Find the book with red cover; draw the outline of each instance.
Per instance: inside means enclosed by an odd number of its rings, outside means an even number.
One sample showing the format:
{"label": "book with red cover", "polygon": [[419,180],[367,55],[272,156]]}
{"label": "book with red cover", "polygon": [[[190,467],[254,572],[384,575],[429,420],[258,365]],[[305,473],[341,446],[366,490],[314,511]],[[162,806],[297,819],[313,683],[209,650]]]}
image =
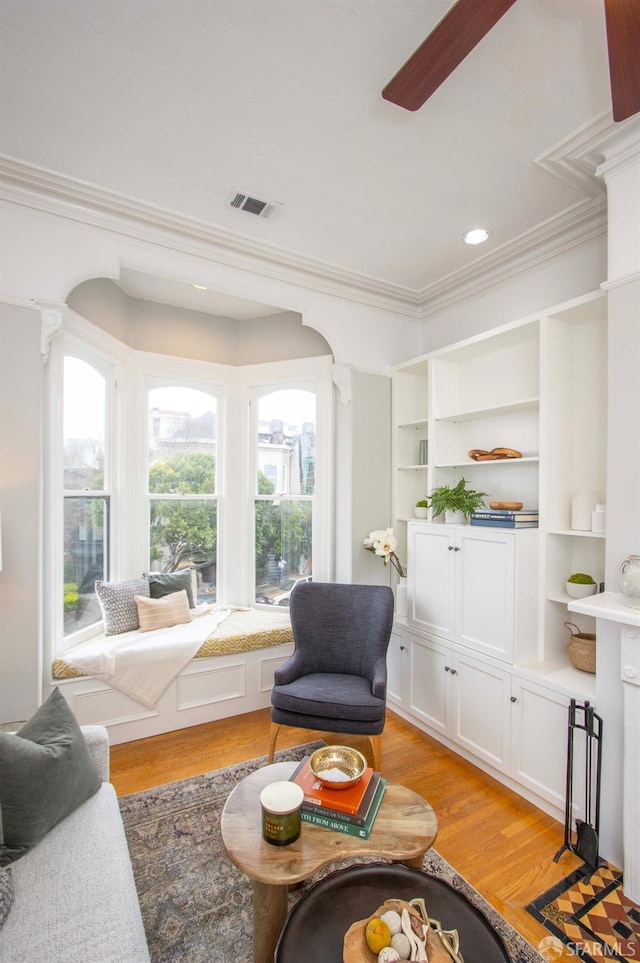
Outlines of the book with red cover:
{"label": "book with red cover", "polygon": [[357,815],[374,772],[371,767],[367,767],[359,781],[353,786],[339,790],[330,789],[322,785],[316,778],[309,766],[309,757],[307,756],[301,762],[290,779],[300,785],[304,794],[304,802],[324,809],[337,811],[352,815]]}

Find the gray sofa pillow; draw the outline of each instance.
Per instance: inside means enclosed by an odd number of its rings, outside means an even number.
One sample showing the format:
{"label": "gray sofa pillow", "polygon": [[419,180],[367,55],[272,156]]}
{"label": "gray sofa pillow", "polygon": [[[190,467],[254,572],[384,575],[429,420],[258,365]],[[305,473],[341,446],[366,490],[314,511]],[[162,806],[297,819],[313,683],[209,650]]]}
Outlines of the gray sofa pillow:
{"label": "gray sofa pillow", "polygon": [[150,597],[153,599],[158,599],[182,590],[186,590],[190,609],[195,608],[192,585],[192,569],[188,568],[177,572],[169,573],[150,573],[148,577],[149,579]]}
{"label": "gray sofa pillow", "polygon": [[15,861],[31,849],[54,827],[99,789],[102,782],[76,719],[57,687],[34,715],[17,733],[0,733],[0,866],[5,866]]}
{"label": "gray sofa pillow", "polygon": [[149,580],[144,577],[120,582],[108,582],[97,580],[95,584],[95,588],[103,614],[106,636],[113,635],[139,629],[138,611],[135,601],[135,595],[149,597],[150,593]]}

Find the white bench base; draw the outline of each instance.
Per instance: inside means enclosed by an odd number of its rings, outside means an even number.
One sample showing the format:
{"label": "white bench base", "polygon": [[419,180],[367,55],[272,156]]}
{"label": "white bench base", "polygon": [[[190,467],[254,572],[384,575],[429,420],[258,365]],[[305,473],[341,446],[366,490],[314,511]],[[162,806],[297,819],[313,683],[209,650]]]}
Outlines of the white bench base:
{"label": "white bench base", "polygon": [[104,682],[90,677],[51,680],[51,687],[59,687],[81,725],[101,724],[109,728],[109,743],[113,745],[269,707],[274,672],[293,652],[293,644],[289,643],[230,655],[193,659],[173,681],[151,711]]}

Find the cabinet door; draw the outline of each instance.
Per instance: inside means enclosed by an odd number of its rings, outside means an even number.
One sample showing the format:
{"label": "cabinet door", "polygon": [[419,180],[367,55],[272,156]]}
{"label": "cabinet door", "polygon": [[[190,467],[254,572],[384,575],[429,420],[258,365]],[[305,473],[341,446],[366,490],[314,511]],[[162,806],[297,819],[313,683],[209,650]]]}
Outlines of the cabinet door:
{"label": "cabinet door", "polygon": [[477,651],[508,662],[514,662],[514,648],[515,539],[513,532],[487,531],[480,527],[468,526],[458,530],[458,541],[459,551],[455,553],[457,566],[456,593],[457,640]]}
{"label": "cabinet door", "polygon": [[[520,783],[562,809],[565,804],[569,697],[532,682],[514,678],[512,688],[513,703],[512,718],[512,776]],[[582,779],[577,778],[574,797],[581,796]]]}
{"label": "cabinet door", "polygon": [[409,691],[409,710],[431,728],[443,734],[448,734],[450,727],[450,707],[452,654],[450,650],[434,641],[428,641],[408,633],[407,638],[410,650],[411,660]]}
{"label": "cabinet door", "polygon": [[458,553],[455,549],[455,532],[442,525],[423,525],[409,523],[409,556],[408,585],[409,605],[408,622],[443,638],[453,639],[455,634],[455,557]]}
{"label": "cabinet door", "polygon": [[393,627],[387,652],[387,698],[389,702],[402,705],[405,697],[405,689],[404,682],[405,670],[404,666],[407,655],[407,645],[404,630]]}
{"label": "cabinet door", "polygon": [[509,673],[490,665],[457,654],[452,671],[454,676],[452,694],[453,715],[452,738],[462,746],[503,773],[509,772],[510,751],[511,677]]}

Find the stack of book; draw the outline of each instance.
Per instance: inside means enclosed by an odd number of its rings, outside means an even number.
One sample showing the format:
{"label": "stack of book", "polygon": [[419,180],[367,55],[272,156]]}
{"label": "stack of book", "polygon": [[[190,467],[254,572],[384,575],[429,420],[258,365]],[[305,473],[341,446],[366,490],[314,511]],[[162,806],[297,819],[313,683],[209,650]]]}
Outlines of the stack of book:
{"label": "stack of book", "polygon": [[478,526],[517,529],[538,527],[539,514],[537,509],[529,510],[525,509],[516,511],[497,509],[479,509],[472,512],[470,518],[470,524]]}
{"label": "stack of book", "polygon": [[309,766],[309,757],[305,756],[296,769],[290,779],[302,787],[304,795],[301,811],[301,820],[339,832],[366,839],[370,834],[385,791],[386,780],[369,766],[355,785],[344,789],[329,789],[317,780]]}

